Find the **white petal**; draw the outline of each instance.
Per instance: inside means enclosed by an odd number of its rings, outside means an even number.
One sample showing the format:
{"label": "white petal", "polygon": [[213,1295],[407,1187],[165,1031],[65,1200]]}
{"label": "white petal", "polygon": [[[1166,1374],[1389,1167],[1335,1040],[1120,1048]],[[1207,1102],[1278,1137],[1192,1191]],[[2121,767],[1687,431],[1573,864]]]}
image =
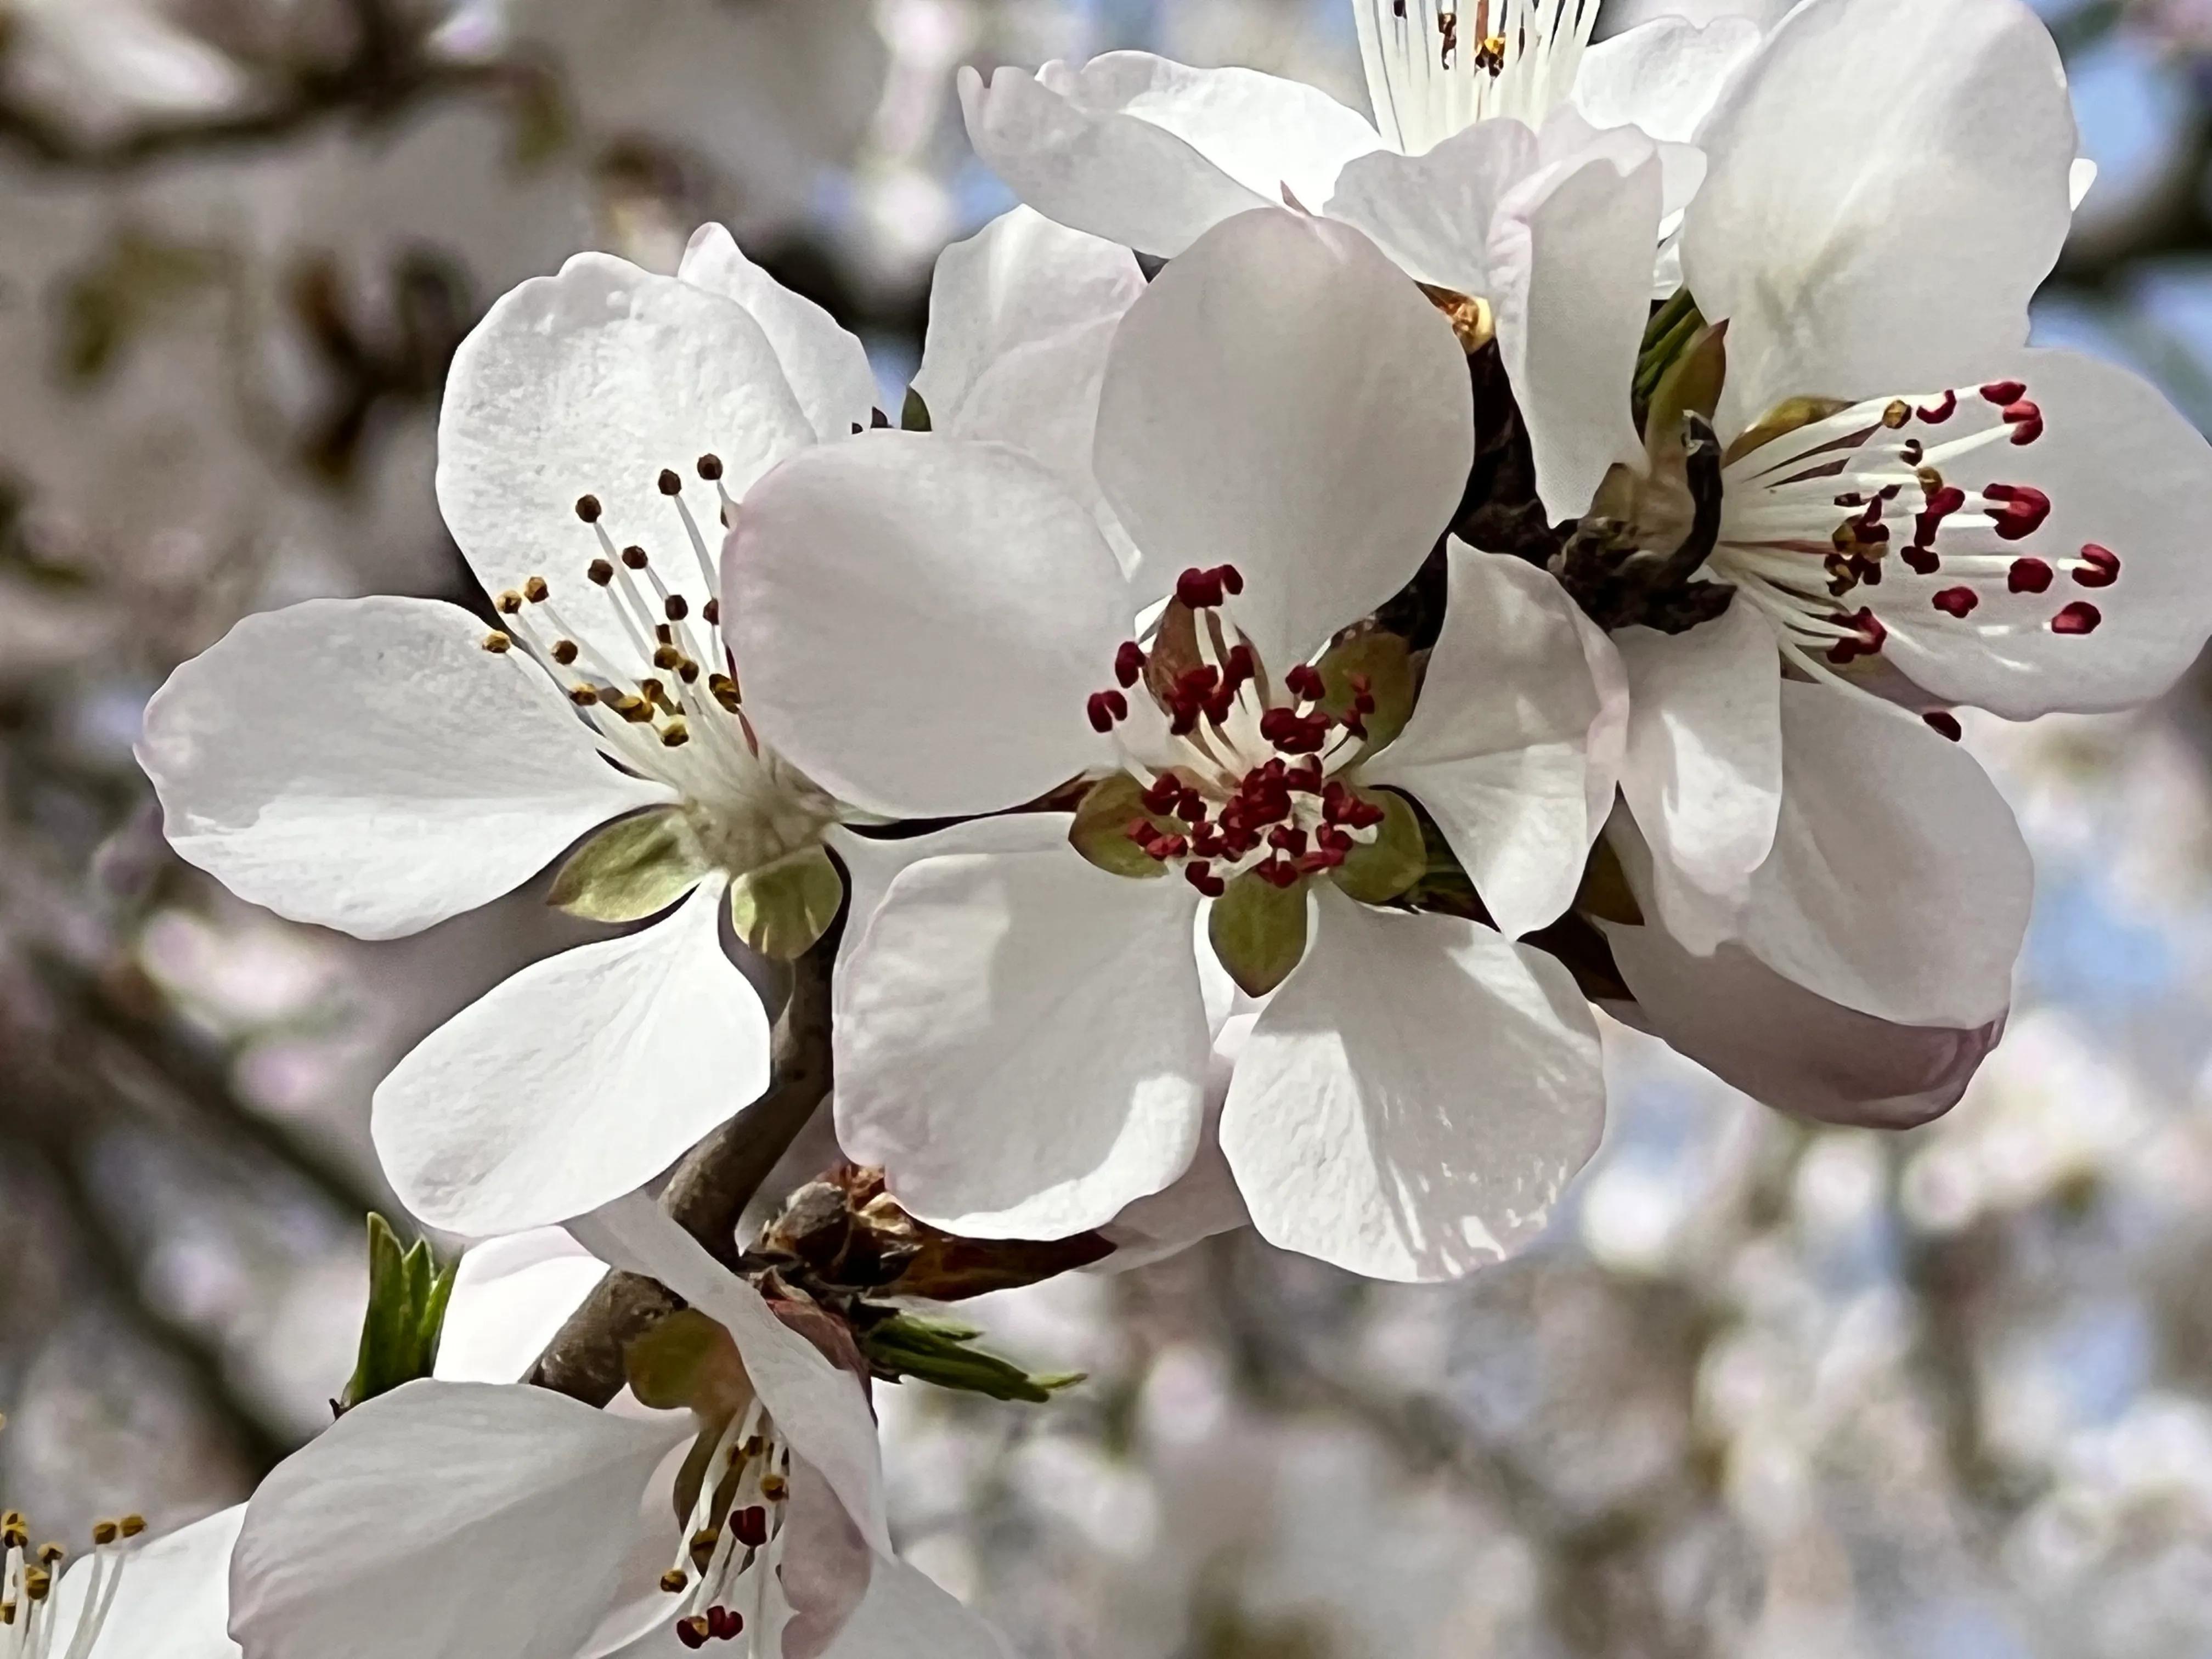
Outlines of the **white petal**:
{"label": "white petal", "polygon": [[915,866],[897,878],[846,971],[836,1032],[838,1140],[854,1159],[886,1168],[891,1191],[911,1212],[956,1233],[979,1237],[1059,1238],[1103,1224],[1131,1200],[1158,1191],[1188,1169],[1199,1140],[1210,1034],[1193,947],[1196,895],[1172,878],[1147,882],[1107,875],[1066,848],[1048,853],[941,858]]}
{"label": "white petal", "polygon": [[1030,206],[1065,224],[1148,253],[1171,258],[1224,219],[1255,207],[1282,204],[1285,192],[1310,207],[1326,200],[1344,162],[1382,144],[1365,119],[1313,87],[1243,69],[1194,69],[1140,52],[1115,52],[1077,68],[1053,63],[1036,76],[1001,68],[988,84],[971,70],[962,72],[960,88],[969,132],[978,155]]}
{"label": "white petal", "polygon": [[441,1381],[510,1383],[523,1376],[569,1317],[605,1275],[608,1269],[561,1229],[550,1227],[484,1241],[465,1252],[459,1264],[445,1321],[434,1374]]}
{"label": "white petal", "polygon": [[1493,119],[1469,127],[1416,157],[1383,149],[1346,164],[1326,206],[1328,216],[1361,228],[1411,276],[1468,295],[1487,296],[1492,291],[1489,235],[1499,207],[1507,194],[1540,166],[1536,132],[1516,119]]}
{"label": "white petal", "polygon": [[787,288],[745,256],[725,226],[709,223],[694,233],[678,271],[680,280],[740,304],[761,327],[774,349],[785,378],[817,437],[824,441],[844,437],[870,423],[877,395],[876,381],[861,343],[820,306]]}
{"label": "white petal", "polygon": [[823,1475],[805,1458],[794,1456],[792,1463],[789,1502],[781,1542],[782,1558],[777,1570],[778,1588],[793,1612],[782,1631],[780,1659],[818,1659],[845,1628],[868,1593],[878,1559]]}
{"label": "white petal", "polygon": [[1572,106],[1596,128],[1634,125],[1656,141],[1688,144],[1729,79],[1750,58],[1762,39],[1759,27],[1746,17],[1721,17],[1700,25],[1688,17],[1660,17],[1592,46],[1583,56],[1572,94]]}
{"label": "white petal", "polygon": [[617,1267],[654,1279],[729,1329],[760,1398],[793,1449],[819,1472],[841,1500],[872,1548],[886,1554],[890,1550],[876,1425],[859,1379],[827,1359],[811,1343],[777,1319],[756,1289],[726,1269],[650,1199],[633,1194],[568,1226],[592,1253]]}
{"label": "white petal", "polygon": [[1603,1133],[1604,1090],[1595,1024],[1571,976],[1551,957],[1460,919],[1370,909],[1326,889],[1316,891],[1315,939],[1304,961],[1273,996],[1238,1062],[1222,1126],[1222,1142],[1260,1230],[1269,1241],[1376,1279],[1424,1282],[1452,1279],[1513,1253],[1539,1232],[1560,1191],[1595,1151]]}
{"label": "white petal", "polygon": [[84,1659],[239,1659],[240,1650],[228,1636],[229,1565],[246,1511],[242,1505],[222,1511],[99,1564],[89,1555],[72,1562],[54,1592],[53,1631],[48,1650],[52,1656],[76,1656],[73,1644],[90,1595],[97,1589],[105,1614]]}
{"label": "white petal", "polygon": [[1115,1254],[1097,1265],[1097,1271],[1117,1273],[1165,1259],[1204,1239],[1249,1224],[1250,1214],[1220,1143],[1219,1126],[1237,1062],[1258,1018],[1255,1013],[1241,1013],[1227,1020],[1216,1041],[1208,1065],[1205,1121],[1200,1146],[1186,1172],[1161,1191],[1125,1206],[1099,1233],[1116,1246]]}
{"label": "white petal", "polygon": [[1916,717],[1859,692],[1790,682],[1783,685],[1784,792],[1773,853],[1754,878],[1740,931],[1744,945],[1775,971],[1832,1001],[1896,1024],[1976,1030],[2002,1018],[2010,1004],[2013,970],[2026,929],[2033,887],[2033,863],[2010,810],[1971,754],[1933,732]]}
{"label": "white petal", "polygon": [[219,644],[177,670],[149,704],[137,756],[163,801],[167,836],[179,854],[246,898],[289,917],[377,939],[408,934],[488,902],[521,884],[573,842],[611,817],[673,798],[669,789],[616,770],[560,693],[515,653],[498,657],[481,648],[487,628],[467,611],[438,601],[374,598],[313,601],[243,619]]}
{"label": "white petal", "polygon": [[575,503],[589,494],[602,504],[601,529],[617,546],[643,545],[663,580],[698,612],[712,594],[678,507],[659,489],[659,473],[673,470],[685,485],[682,500],[711,554],[718,538],[718,495],[695,471],[698,458],[712,453],[724,463],[723,487],[738,497],[775,462],[815,442],[814,428],[787,380],[769,334],[743,306],[675,278],[655,276],[606,255],[575,256],[556,276],[532,279],[501,298],[454,356],[440,421],[437,493],[448,527],[489,592],[519,587],[532,574],[544,577],[561,615],[609,658],[636,659],[609,595],[585,574],[603,547],[598,531],[578,519]]}
{"label": "white petal", "polygon": [[1631,713],[1621,790],[1656,861],[1656,900],[1669,929],[1693,951],[1712,950],[1773,846],[1783,787],[1781,678],[1772,635],[1756,607],[1739,599],[1718,619],[1671,637],[1642,627],[1622,629],[1613,638],[1629,676]]}
{"label": "white petal", "polygon": [[2045,25],[2019,0],[1808,0],[1783,22],[1728,88],[1698,135],[1711,169],[1685,225],[1682,258],[1687,283],[1707,320],[1730,322],[1723,429],[1737,429],[1784,398],[1801,395],[1855,398],[1968,381],[1988,356],[2025,342],[2027,301],[2053,266],[2070,225],[2069,176],[2078,140],[2058,55]]}
{"label": "white petal", "polygon": [[355,1409],[270,1474],[250,1504],[231,1572],[232,1626],[251,1659],[546,1659],[574,1653],[607,1609],[629,1551],[643,1494],[665,1455],[691,1429],[689,1414],[641,1423],[529,1387],[416,1382]]}
{"label": "white petal", "polygon": [[2099,165],[2088,157],[2079,157],[2075,161],[2069,173],[2069,205],[2077,211],[2094,187],[2100,173]]}
{"label": "white petal", "polygon": [[1137,588],[1144,599],[1167,593],[1184,568],[1234,563],[1246,580],[1231,613],[1274,674],[1319,649],[1334,632],[1388,601],[1416,574],[1459,507],[1473,446],[1473,417],[1464,353],[1442,314],[1356,229],[1271,209],[1241,216],[1218,228],[1164,270],[1128,313],[1112,350],[1099,420],[1097,460],[1101,485],[1142,554]]}
{"label": "white petal", "polygon": [[947,249],[938,263],[922,364],[913,382],[930,409],[933,430],[947,435],[1012,444],[1042,462],[1115,533],[1093,474],[1091,460],[1101,386],[1115,330],[1146,284],[1133,257],[1124,248],[1057,224],[1021,207],[999,218],[975,237]]}
{"label": "white petal", "polygon": [[1434,649],[1412,720],[1397,740],[1360,769],[1366,781],[1401,789],[1429,809],[1504,936],[1516,939],[1556,920],[1572,901],[1601,821],[1591,820],[1589,756],[1592,730],[1605,712],[1569,599],[1548,574],[1517,558],[1474,551],[1455,538],[1449,544],[1449,601],[1442,635]]}
{"label": "white petal", "polygon": [[1606,134],[1574,160],[1557,164],[1514,190],[1503,205],[1491,238],[1491,264],[1498,343],[1534,449],[1539,494],[1556,520],[1582,515],[1613,464],[1638,462],[1643,449],[1632,420],[1631,392],[1650,308],[1653,268],[1663,208],[1664,167],[1655,147],[1631,129]]}
{"label": "white petal", "polygon": [[757,993],[723,951],[718,927],[726,886],[718,878],[702,884],[679,909],[640,933],[573,949],[526,968],[423,1040],[377,1088],[372,1131],[386,1174],[413,1214],[432,1226],[472,1236],[523,1231],[579,1215],[644,1184],[762,1093],[769,1080],[769,1030]]}
{"label": "white petal", "polygon": [[839,944],[839,972],[863,938],[891,883],[909,866],[927,859],[960,854],[1047,853],[1066,847],[1073,819],[1066,813],[1033,812],[974,819],[925,836],[891,837],[863,836],[842,826],[832,826],[823,837],[845,866],[848,896],[846,924]]}
{"label": "white petal", "polygon": [[866,1600],[828,1650],[823,1659],[1011,1659],[1011,1650],[1000,1633],[917,1570],[902,1562],[888,1560],[878,1563]]}
{"label": "white petal", "polygon": [[1693,956],[1657,927],[1606,926],[1614,962],[1638,1000],[1637,1022],[1753,1098],[1793,1115],[1833,1123],[1893,1129],[1909,1128],[1939,1116],[1954,1105],[2004,1028],[2001,1018],[1977,1029],[1923,1028],[1890,1024],[1832,1003],[1780,976],[1736,945],[1723,945],[1714,955]]}
{"label": "white petal", "polygon": [[[2024,543],[1986,542],[1987,553],[2039,556],[2063,571],[2093,543],[2120,557],[2119,580],[2108,587],[2086,588],[2063,574],[2045,592],[2012,594],[2002,573],[1975,582],[1985,602],[1964,623],[1934,609],[1931,594],[1959,581],[1956,571],[1920,577],[1900,568],[1898,583],[1868,595],[1889,632],[1885,657],[1939,699],[1982,706],[2013,720],[2061,710],[2091,714],[2127,708],[2161,695],[2192,665],[2212,629],[2212,583],[2204,580],[2203,527],[2212,521],[2212,447],[2152,385],[2116,365],[2070,353],[2037,350],[2007,359],[1995,378],[2022,380],[2044,416],[2045,435],[2024,447],[2002,444],[1945,469],[1952,482],[1971,489],[1990,480],[2039,488],[2051,500],[2051,517]],[[2101,619],[2089,635],[2057,635],[2050,624],[2064,606],[2089,602]]]}
{"label": "white petal", "polygon": [[890,817],[955,817],[996,811],[1038,798],[1103,757],[1085,713],[1090,694],[1112,683],[1114,653],[1133,614],[1119,566],[1087,511],[1036,462],[1005,446],[884,431],[806,453],[766,479],[746,502],[725,556],[726,617],[750,719],[787,759],[843,799]]}

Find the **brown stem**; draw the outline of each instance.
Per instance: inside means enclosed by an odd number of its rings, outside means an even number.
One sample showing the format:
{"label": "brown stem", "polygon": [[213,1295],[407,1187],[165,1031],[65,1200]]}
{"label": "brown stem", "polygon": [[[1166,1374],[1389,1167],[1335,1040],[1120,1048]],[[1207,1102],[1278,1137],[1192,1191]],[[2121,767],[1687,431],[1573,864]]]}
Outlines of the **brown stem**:
{"label": "brown stem", "polygon": [[[662,1197],[662,1206],[715,1256],[735,1270],[740,1253],[736,1228],[745,1207],[830,1091],[830,980],[838,938],[835,930],[794,964],[793,991],[775,1028],[772,1083],[763,1097],[701,1144],[678,1168]],[[653,1280],[619,1273],[610,1275],[556,1334],[524,1380],[601,1407],[623,1388],[624,1346],[683,1304]]]}

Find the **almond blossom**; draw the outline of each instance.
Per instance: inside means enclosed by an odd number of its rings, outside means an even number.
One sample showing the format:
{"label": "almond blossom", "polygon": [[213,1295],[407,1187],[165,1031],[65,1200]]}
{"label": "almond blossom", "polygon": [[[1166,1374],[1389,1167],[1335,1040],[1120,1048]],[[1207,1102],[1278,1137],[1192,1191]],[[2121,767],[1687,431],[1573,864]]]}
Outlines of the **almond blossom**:
{"label": "almond blossom", "polygon": [[[1207,1067],[1234,987],[1270,998],[1243,1044],[1220,1117],[1219,1142],[1258,1228],[1273,1240],[1382,1277],[1449,1278],[1524,1242],[1597,1140],[1603,1097],[1591,1016],[1564,968],[1516,939],[1565,909],[1610,798],[1621,709],[1608,650],[1540,571],[1455,544],[1449,554],[1452,606],[1417,700],[1403,641],[1354,627],[1407,586],[1436,548],[1462,490],[1471,436],[1462,349],[1443,316],[1358,231],[1271,208],[1236,216],[1201,237],[1154,281],[1115,334],[1099,410],[1094,471],[1129,544],[1126,570],[1083,505],[1034,462],[1006,447],[890,433],[793,459],[754,490],[726,550],[724,580],[763,736],[843,798],[889,816],[931,818],[1081,798],[1078,812],[992,819],[1012,845],[921,859],[896,874],[842,975],[836,1001],[837,1125],[848,1154],[885,1167],[898,1201],[921,1218],[974,1237],[1057,1237],[1098,1225],[1186,1173],[1201,1142]],[[1473,875],[1496,927],[1392,905],[1427,867],[1416,800]]]}
{"label": "almond blossom", "polygon": [[1732,18],[1701,28],[1678,18],[1656,21],[1591,47],[1597,0],[1499,0],[1471,9],[1439,0],[1354,0],[1374,122],[1310,87],[1242,69],[1197,70],[1139,52],[1112,52],[1085,65],[963,76],[962,95],[977,152],[1030,204],[1057,220],[1158,256],[1174,257],[1227,216],[1283,202],[1360,227],[1410,275],[1453,297],[1462,336],[1472,348],[1495,336],[1532,446],[1535,489],[1555,520],[1581,514],[1610,465],[1635,453],[1635,430],[1612,391],[1633,372],[1662,233],[1688,202],[1704,167],[1688,138],[1726,77],[1759,38],[1755,25]]}
{"label": "almond blossom", "polygon": [[[2212,597],[2194,571],[2198,528],[2212,508],[2212,451],[2154,389],[2121,368],[2065,352],[2025,349],[2027,301],[2057,258],[2079,182],[2075,125],[2057,52],[2041,21],[2015,0],[1963,0],[1936,13],[1904,0],[1810,0],[1776,29],[1699,130],[1711,172],[1683,227],[1686,297],[1717,327],[1669,384],[1707,378],[1703,396],[1654,401],[1650,471],[1609,484],[1590,526],[1692,567],[1688,587],[1660,599],[1675,614],[1616,634],[1636,696],[1624,788],[1647,868],[1650,915],[1680,947],[1631,939],[1620,964],[1649,1016],[1727,1075],[1772,1097],[1801,1027],[1778,1005],[1831,1004],[1800,1070],[1814,1115],[1909,1122],[1948,1107],[2002,1027],[2027,908],[2030,866],[2011,815],[1957,739],[1956,705],[2014,718],[2129,708],[2171,685],[2212,633]],[[1683,402],[1712,415],[1717,483],[1684,485]],[[1834,1091],[1875,1042],[1889,1045],[1885,1065]]]}
{"label": "almond blossom", "polygon": [[[581,836],[616,825],[578,856],[576,909],[603,921],[663,918],[642,931],[571,950],[526,969],[426,1038],[378,1089],[374,1130],[387,1176],[419,1218],[459,1232],[504,1232],[580,1214],[648,1180],[766,1085],[769,1028],[757,995],[720,940],[725,910],[758,946],[779,903],[799,912],[792,955],[832,921],[841,890],[823,846],[851,811],[761,741],[744,704],[713,568],[726,515],[775,461],[868,427],[876,386],[860,342],[707,227],[672,278],[592,253],[503,297],[455,359],[441,417],[438,495],[448,525],[494,605],[495,628],[453,604],[394,598],[314,601],[248,619],[172,678],[149,706],[139,757],[162,797],[172,844],[247,899],[371,939],[415,933],[510,891]],[[1079,390],[1103,357],[1093,321],[1117,315],[1142,283],[1127,253],[1020,215],[946,258],[945,324],[932,338],[955,431],[1020,435],[1042,453],[1088,442]]]}
{"label": "almond blossom", "polygon": [[[310,1652],[332,1659],[663,1659],[701,1649],[769,1659],[877,1659],[895,1653],[977,1659],[1004,1651],[994,1632],[890,1552],[873,1420],[862,1382],[778,1319],[758,1292],[720,1266],[650,1201],[631,1198],[571,1224],[599,1260],[660,1279],[703,1316],[707,1339],[641,1382],[659,1406],[626,1394],[607,1411],[513,1382],[417,1381],[356,1408],[270,1476],[247,1507],[232,1568],[233,1627],[248,1659]],[[467,1349],[515,1374],[527,1365],[548,1287],[540,1278],[492,1272],[455,1310]],[[570,1259],[538,1249],[534,1264]]]}

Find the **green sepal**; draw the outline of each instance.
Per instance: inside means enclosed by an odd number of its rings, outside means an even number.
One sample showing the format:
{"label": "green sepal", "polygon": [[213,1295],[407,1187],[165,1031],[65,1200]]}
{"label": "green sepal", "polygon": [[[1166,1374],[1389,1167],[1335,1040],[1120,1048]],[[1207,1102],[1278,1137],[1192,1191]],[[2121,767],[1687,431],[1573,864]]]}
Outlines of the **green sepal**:
{"label": "green sepal", "polygon": [[978,1394],[1001,1401],[1040,1404],[1085,1379],[1085,1373],[1030,1374],[1006,1360],[968,1346],[983,1334],[963,1323],[897,1312],[860,1333],[860,1346],[874,1370],[896,1380],[915,1379],[952,1390]]}
{"label": "green sepal", "polygon": [[1378,789],[1354,791],[1360,799],[1383,808],[1388,815],[1378,827],[1375,841],[1355,846],[1341,865],[1329,873],[1345,895],[1363,903],[1380,906],[1398,900],[1419,883],[1429,870],[1429,856],[1419,817],[1407,800],[1392,790]]}
{"label": "green sepal", "polygon": [[683,808],[669,805],[622,819],[595,834],[571,855],[556,878],[547,902],[554,907],[584,919],[609,923],[634,921],[664,911],[693,888],[710,866]]}
{"label": "green sepal", "polygon": [[426,1240],[404,1250],[392,1228],[380,1214],[368,1216],[371,1288],[358,1349],[356,1368],[335,1407],[342,1413],[407,1383],[430,1376],[435,1364],[455,1273],[452,1266],[441,1270]]}
{"label": "green sepal", "polygon": [[1680,289],[1654,313],[1644,334],[1632,388],[1633,408],[1641,420],[1662,377],[1705,326],[1705,322],[1687,289]]}
{"label": "green sepal", "polygon": [[1355,693],[1352,682],[1354,675],[1364,675],[1376,707],[1364,717],[1366,733],[1363,754],[1372,755],[1395,739],[1410,720],[1416,698],[1416,684],[1410,644],[1402,635],[1375,629],[1347,637],[1328,651],[1316,665],[1326,688],[1321,708],[1341,720],[1353,706]]}
{"label": "green sepal", "polygon": [[674,1311],[623,1348],[625,1376],[636,1399],[649,1408],[662,1410],[692,1408],[705,1413],[732,1410],[742,1403],[749,1385],[738,1351],[726,1329],[703,1312],[688,1308]]}
{"label": "green sepal", "polygon": [[1089,863],[1112,874],[1135,878],[1154,878],[1166,874],[1166,865],[1153,859],[1129,837],[1129,827],[1135,820],[1143,819],[1164,833],[1176,833],[1169,820],[1147,810],[1143,802],[1144,787],[1127,773],[1118,773],[1093,785],[1077,810],[1069,834],[1070,843]]}
{"label": "green sepal", "polygon": [[1212,903],[1209,922],[1209,938],[1222,965],[1244,992],[1255,997],[1267,994],[1282,983],[1304,957],[1308,939],[1308,898],[1304,880],[1287,889],[1278,888],[1253,872],[1231,881],[1224,894]]}
{"label": "green sepal", "polygon": [[844,880],[825,849],[817,845],[807,847],[732,880],[730,895],[731,915],[736,936],[760,955],[779,962],[794,960],[817,944],[835,921],[844,898]]}
{"label": "green sepal", "polygon": [[1727,372],[1726,322],[1701,329],[1662,374],[1650,397],[1644,420],[1647,450],[1656,462],[1662,457],[1677,457],[1682,453],[1685,416],[1695,413],[1710,423],[1721,399]]}
{"label": "green sepal", "polygon": [[902,410],[900,425],[902,429],[911,432],[928,433],[933,429],[932,416],[925,399],[915,387],[909,386],[906,392]]}

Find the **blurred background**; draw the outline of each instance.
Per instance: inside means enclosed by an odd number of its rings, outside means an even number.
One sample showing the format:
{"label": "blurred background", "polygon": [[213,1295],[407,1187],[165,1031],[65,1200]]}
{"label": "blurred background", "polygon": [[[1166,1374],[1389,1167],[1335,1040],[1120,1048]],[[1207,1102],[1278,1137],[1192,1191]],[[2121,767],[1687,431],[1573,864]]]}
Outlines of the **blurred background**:
{"label": "blurred background", "polygon": [[[382,1200],[365,1136],[369,1089],[410,1043],[517,965],[573,937],[532,891],[409,942],[367,947],[243,907],[168,855],[129,748],[149,692],[246,612],[321,593],[470,594],[429,489],[439,386],[453,347],[501,290],[589,246],[670,270],[691,227],[710,217],[864,336],[893,410],[916,357],[934,255],[1011,204],[962,137],[952,70],[1140,45],[1195,63],[1249,63],[1363,98],[1345,0],[0,0],[0,1494],[58,1536],[126,1506],[168,1526],[225,1504],[322,1423],[349,1370],[365,1284],[360,1214]],[[1239,1237],[1127,1276],[1078,1277],[975,1304],[1001,1349],[1093,1380],[1042,1410],[883,1389],[897,1534],[926,1570],[1000,1620],[1033,1659],[1686,1659],[1699,1656],[2156,1659],[2212,1654],[2212,678],[2203,676],[2130,717],[1971,728],[2039,851],[2041,891],[2013,1032],[1960,1109],[1902,1139],[1794,1127],[1616,1027],[1617,1107],[1607,1147],[1539,1249],[1457,1288],[1368,1286]],[[2038,317],[2041,336],[2130,362],[2212,428],[2212,4],[2203,0],[2051,5],[2100,180]]]}

